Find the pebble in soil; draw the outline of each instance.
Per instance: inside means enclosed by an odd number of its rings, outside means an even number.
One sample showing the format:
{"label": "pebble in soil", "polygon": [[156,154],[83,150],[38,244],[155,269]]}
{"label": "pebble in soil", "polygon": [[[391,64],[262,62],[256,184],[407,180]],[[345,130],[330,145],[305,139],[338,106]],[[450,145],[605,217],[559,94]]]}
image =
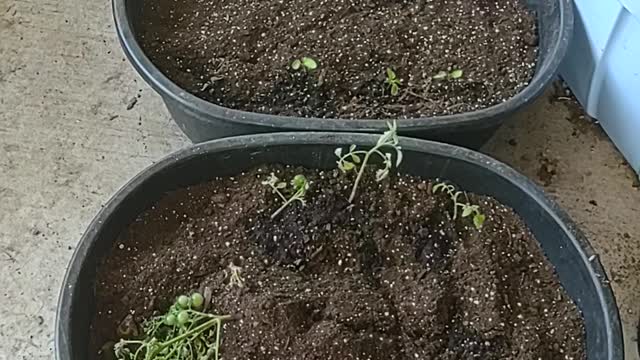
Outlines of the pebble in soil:
{"label": "pebble in soil", "polygon": [[[476,110],[504,102],[526,87],[534,74],[538,47],[535,16],[521,0],[324,0],[320,1],[292,0],[158,0],[145,1],[139,26],[140,42],[146,54],[174,82],[199,97],[226,107],[256,112],[291,116],[341,118],[406,118],[451,114]],[[387,67],[393,69],[401,83],[398,96],[392,96],[385,80]],[[291,69],[291,63],[305,56],[316,60],[318,68],[311,71]],[[457,79],[434,80],[435,74],[462,69],[462,76]]]}
{"label": "pebble in soil", "polygon": [[[236,177],[223,178],[167,194],[161,201],[143,213],[122,233],[99,268],[96,287],[97,313],[92,323],[92,349],[118,338],[117,329],[124,319],[137,322],[168,307],[178,294],[195,291],[212,294],[210,308],[211,313],[241,315],[241,320],[225,324],[222,351],[225,360],[256,359],[483,359],[585,359],[582,316],[561,286],[553,270],[533,236],[514,212],[489,198],[468,194],[470,202],[479,204],[487,218],[481,231],[477,231],[469,219],[450,220],[451,201],[444,194],[430,195],[431,183],[402,174],[377,184],[368,173],[352,207],[346,202],[353,180],[337,171],[322,171],[274,166],[258,168]],[[269,215],[280,206],[280,199],[261,183],[273,171],[283,180],[303,172],[311,183],[306,206],[295,203],[273,220]],[[230,285],[229,264],[240,267],[244,287]]]}

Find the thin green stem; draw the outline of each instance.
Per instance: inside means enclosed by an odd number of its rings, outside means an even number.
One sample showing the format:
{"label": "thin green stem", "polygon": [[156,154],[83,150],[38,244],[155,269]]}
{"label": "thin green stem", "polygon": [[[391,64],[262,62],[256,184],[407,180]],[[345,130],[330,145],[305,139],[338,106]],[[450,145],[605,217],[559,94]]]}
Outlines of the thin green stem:
{"label": "thin green stem", "polygon": [[386,159],[386,155],[379,150],[380,147],[372,149],[372,152],[378,154],[382,159]]}
{"label": "thin green stem", "polygon": [[185,333],[166,342],[160,344],[156,350],[152,353],[150,358],[152,359],[160,352],[165,348],[190,336],[201,332],[206,330],[210,328],[215,324],[223,321],[232,319],[232,316],[227,315],[213,318],[212,319]]}
{"label": "thin green stem", "polygon": [[140,352],[143,348],[146,348],[147,350],[147,354],[148,352],[148,346],[140,346],[134,354],[133,359],[136,360],[138,359],[138,356]]}
{"label": "thin green stem", "polygon": [[454,209],[453,220],[457,219],[458,207],[459,206],[462,204],[458,203],[457,199],[461,193],[459,192],[453,193],[453,190],[450,194],[454,204]]}
{"label": "thin green stem", "polygon": [[371,150],[367,152],[360,168],[352,190],[351,194],[349,198],[349,203],[353,203],[357,190],[359,184],[363,175],[367,163],[372,153],[376,152],[380,146],[378,145]]}
{"label": "thin green stem", "polygon": [[282,206],[278,209],[271,215],[271,219],[273,219],[277,216],[289,205],[295,201],[300,199],[304,191],[304,189],[300,189],[289,199],[284,202]]}
{"label": "thin green stem", "polygon": [[368,151],[362,150],[358,150],[346,154],[341,157],[340,160],[344,160],[348,157],[352,155],[365,155],[369,152]]}
{"label": "thin green stem", "polygon": [[189,309],[186,311],[190,314],[196,315],[204,317],[211,319],[216,319],[222,317],[218,315],[214,315],[202,312],[197,310]]}
{"label": "thin green stem", "polygon": [[191,342],[188,342],[187,344],[189,351],[190,357],[193,358],[194,350],[193,352],[193,347]]}
{"label": "thin green stem", "polygon": [[214,355],[215,353],[215,360],[218,360],[219,355],[220,339],[221,328],[222,324],[221,321],[218,321],[216,327],[217,325],[216,332],[216,341]]}
{"label": "thin green stem", "polygon": [[121,340],[122,345],[123,344],[130,345],[136,345],[134,344],[143,345],[144,343],[144,341],[132,340]]}
{"label": "thin green stem", "polygon": [[172,358],[171,357],[179,348],[180,347],[177,346],[173,347],[166,357],[168,359]]}
{"label": "thin green stem", "polygon": [[272,186],[274,192],[280,196],[280,197],[283,201],[287,201],[286,197],[274,186]]}

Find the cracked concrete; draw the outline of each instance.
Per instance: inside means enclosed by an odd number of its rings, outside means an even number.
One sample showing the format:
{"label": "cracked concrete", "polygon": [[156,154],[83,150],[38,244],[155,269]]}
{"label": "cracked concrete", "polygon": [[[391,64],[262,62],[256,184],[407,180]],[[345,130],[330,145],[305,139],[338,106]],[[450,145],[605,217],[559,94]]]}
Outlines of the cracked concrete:
{"label": "cracked concrete", "polygon": [[[148,164],[189,143],[170,119],[158,96],[136,76],[121,52],[113,29],[110,5],[107,1],[52,0],[0,0],[0,190],[0,307],[4,316],[0,326],[0,360],[41,360],[53,358],[53,322],[58,291],[67,264],[80,236],[91,219],[115,190]],[[637,360],[635,325],[640,314],[635,298],[640,288],[640,224],[638,220],[640,201],[637,179],[599,128],[580,118],[578,109],[570,102],[557,101],[549,94],[531,109],[501,129],[484,150],[510,164],[545,186],[546,191],[561,204],[581,227],[597,251],[611,278],[624,323],[628,359]]]}

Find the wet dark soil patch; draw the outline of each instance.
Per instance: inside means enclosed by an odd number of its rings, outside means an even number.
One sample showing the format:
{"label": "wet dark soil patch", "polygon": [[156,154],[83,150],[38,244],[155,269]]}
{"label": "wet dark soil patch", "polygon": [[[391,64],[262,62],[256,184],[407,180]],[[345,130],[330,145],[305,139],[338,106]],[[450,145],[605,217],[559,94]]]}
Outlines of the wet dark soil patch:
{"label": "wet dark soil patch", "polygon": [[575,96],[564,82],[560,81],[556,81],[553,85],[553,91],[549,99],[551,103],[561,102],[567,108],[568,114],[565,118],[568,121],[573,125],[573,131],[572,136],[577,138],[583,135],[591,135],[598,140],[609,140],[604,130],[599,124],[597,120],[590,117],[583,108]]}
{"label": "wet dark soil patch", "polygon": [[[434,116],[472,111],[500,103],[516,94],[528,84],[534,73],[538,43],[535,17],[520,0],[482,0],[464,1],[442,0],[327,0],[319,2],[300,0],[145,0],[138,37],[145,52],[163,73],[184,89],[206,100],[226,107],[254,112],[293,116],[339,118],[392,118]],[[303,57],[313,58],[318,66],[314,71],[292,70],[291,63]],[[387,68],[393,69],[401,82],[398,94],[394,97],[385,81]],[[461,78],[434,80],[435,74],[462,69]]]}
{"label": "wet dark soil patch", "polygon": [[[214,313],[239,315],[241,320],[226,324],[222,350],[224,360],[279,359],[322,360],[329,359],[378,360],[401,359],[585,359],[583,321],[575,305],[566,294],[532,234],[514,212],[489,198],[468,194],[470,202],[479,205],[487,220],[479,232],[468,218],[451,220],[451,201],[444,194],[430,194],[431,184],[415,177],[397,176],[377,184],[368,174],[352,207],[346,201],[353,179],[337,172],[272,167],[262,167],[234,178],[224,178],[167,194],[161,201],[138,217],[120,236],[99,268],[96,288],[97,312],[92,327],[92,359],[104,342],[118,340],[117,328],[122,322],[140,324],[143,319],[166,309],[179,294],[195,291],[212,294],[210,308]],[[273,220],[269,215],[280,206],[280,199],[261,183],[273,171],[283,180],[303,171],[311,183],[306,206],[294,203]],[[228,267],[231,263],[240,267],[245,287],[230,287]]]}
{"label": "wet dark soil patch", "polygon": [[546,187],[550,186],[557,174],[558,166],[559,162],[558,159],[548,157],[545,152],[541,152],[538,154],[539,164],[539,168],[537,174],[539,181]]}

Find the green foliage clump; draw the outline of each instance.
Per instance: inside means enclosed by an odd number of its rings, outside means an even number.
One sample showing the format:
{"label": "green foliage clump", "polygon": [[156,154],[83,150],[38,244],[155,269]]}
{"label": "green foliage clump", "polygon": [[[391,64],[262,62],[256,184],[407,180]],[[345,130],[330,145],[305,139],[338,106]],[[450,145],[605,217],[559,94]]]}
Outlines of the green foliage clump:
{"label": "green foliage clump", "polygon": [[235,319],[230,315],[214,315],[202,312],[204,305],[204,298],[200,293],[195,293],[190,296],[183,295],[178,297],[175,303],[171,306],[166,314],[152,318],[144,324],[144,339],[121,339],[114,347],[114,354],[118,360],[219,360],[219,352],[221,340],[221,335],[223,322]]}

